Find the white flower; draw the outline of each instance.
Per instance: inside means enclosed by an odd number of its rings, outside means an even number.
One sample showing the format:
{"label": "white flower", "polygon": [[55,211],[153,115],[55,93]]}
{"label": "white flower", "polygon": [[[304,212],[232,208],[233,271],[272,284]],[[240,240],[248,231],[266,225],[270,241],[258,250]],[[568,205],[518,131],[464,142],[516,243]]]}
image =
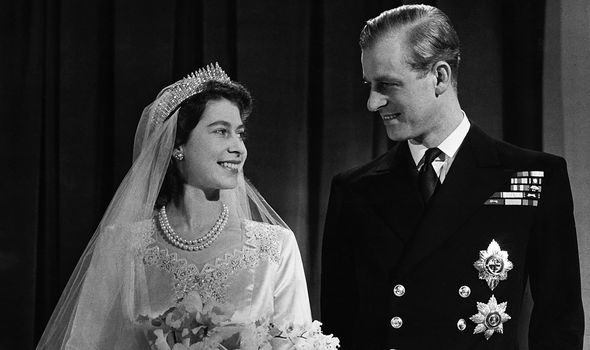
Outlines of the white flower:
{"label": "white flower", "polygon": [[203,309],[197,313],[196,318],[197,322],[208,325],[217,326],[226,323],[230,321],[235,311],[235,307],[230,304],[222,304],[214,302],[209,302],[203,305]]}
{"label": "white flower", "polygon": [[322,323],[316,320],[314,320],[309,328],[306,333],[309,335],[314,336],[322,333],[321,328]]}
{"label": "white flower", "polygon": [[172,328],[177,329],[179,329],[182,325],[183,320],[186,318],[186,313],[185,311],[181,309],[176,308],[166,315],[165,323]]}
{"label": "white flower", "polygon": [[201,298],[198,292],[194,291],[187,293],[182,302],[187,312],[192,313],[202,312],[203,308],[203,303]]}
{"label": "white flower", "polygon": [[275,338],[282,338],[291,342],[296,350],[334,350],[339,348],[339,339],[330,335],[324,335],[321,330],[321,322],[315,321],[302,327],[301,325],[288,324],[282,331],[280,326],[276,328],[280,330],[278,334],[271,327],[271,331]]}
{"label": "white flower", "polygon": [[199,342],[190,346],[191,347],[187,350],[217,350],[219,347],[219,343],[214,343],[205,339],[201,342]]}
{"label": "white flower", "polygon": [[156,350],[170,350],[170,347],[166,341],[166,338],[167,334],[164,334],[162,329],[157,329],[153,331],[153,332],[156,337],[156,339],[153,345],[154,345]]}

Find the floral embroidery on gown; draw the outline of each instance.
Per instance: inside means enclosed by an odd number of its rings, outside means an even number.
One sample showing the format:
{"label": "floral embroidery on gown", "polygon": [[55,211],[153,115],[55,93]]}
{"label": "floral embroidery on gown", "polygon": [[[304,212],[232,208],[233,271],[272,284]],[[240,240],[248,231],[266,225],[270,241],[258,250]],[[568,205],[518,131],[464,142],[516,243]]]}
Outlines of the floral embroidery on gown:
{"label": "floral embroidery on gown", "polygon": [[[204,345],[210,341],[209,348],[239,348],[243,349],[284,348],[303,348],[295,345],[309,339],[324,339],[325,343],[334,339],[322,335],[318,322],[312,323],[304,272],[294,233],[282,227],[248,220],[242,220],[242,229],[231,232],[224,232],[217,243],[202,251],[190,252],[180,250],[166,241],[154,220],[148,220],[137,224],[132,229],[135,239],[137,265],[142,267],[149,294],[149,307],[141,311],[137,319],[138,324],[142,324],[149,344],[155,349],[172,349],[168,343],[184,342],[187,349],[194,349],[188,344]],[[205,328],[209,334],[205,338]]]}

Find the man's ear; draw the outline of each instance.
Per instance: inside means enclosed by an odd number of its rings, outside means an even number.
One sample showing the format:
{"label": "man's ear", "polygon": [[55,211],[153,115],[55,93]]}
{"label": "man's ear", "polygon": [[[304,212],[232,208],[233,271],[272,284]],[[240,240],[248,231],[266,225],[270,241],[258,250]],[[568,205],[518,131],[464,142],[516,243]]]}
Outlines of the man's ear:
{"label": "man's ear", "polygon": [[451,68],[447,62],[443,61],[439,61],[434,65],[432,70],[435,75],[436,79],[435,84],[435,91],[436,97],[440,96],[449,89],[452,85],[452,80],[451,75],[452,73]]}

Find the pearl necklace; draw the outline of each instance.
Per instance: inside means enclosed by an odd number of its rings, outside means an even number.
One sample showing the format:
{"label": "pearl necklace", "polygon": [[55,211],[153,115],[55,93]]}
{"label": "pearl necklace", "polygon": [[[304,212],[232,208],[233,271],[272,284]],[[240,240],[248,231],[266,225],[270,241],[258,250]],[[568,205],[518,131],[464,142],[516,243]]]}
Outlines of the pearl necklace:
{"label": "pearl necklace", "polygon": [[222,210],[213,227],[204,235],[193,240],[187,240],[181,237],[174,231],[169,222],[166,211],[165,206],[162,206],[158,214],[159,225],[169,242],[178,248],[189,251],[195,251],[204,249],[211,245],[217,238],[226,225],[229,217],[229,210],[226,204],[222,202]]}

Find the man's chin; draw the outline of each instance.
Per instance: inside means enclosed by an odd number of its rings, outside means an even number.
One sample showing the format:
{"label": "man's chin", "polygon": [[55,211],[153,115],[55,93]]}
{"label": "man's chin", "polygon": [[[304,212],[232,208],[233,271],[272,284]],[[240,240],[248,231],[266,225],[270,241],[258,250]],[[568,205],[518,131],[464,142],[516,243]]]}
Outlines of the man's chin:
{"label": "man's chin", "polygon": [[395,141],[404,141],[409,139],[410,137],[407,135],[396,130],[392,130],[388,128],[386,130],[387,136],[390,140]]}

